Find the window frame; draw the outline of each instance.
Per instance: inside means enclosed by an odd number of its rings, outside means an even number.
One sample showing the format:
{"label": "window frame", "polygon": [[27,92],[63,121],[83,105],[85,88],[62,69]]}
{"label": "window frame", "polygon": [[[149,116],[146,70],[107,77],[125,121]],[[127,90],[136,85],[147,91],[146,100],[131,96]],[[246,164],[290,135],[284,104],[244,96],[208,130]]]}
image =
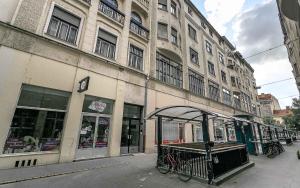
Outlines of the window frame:
{"label": "window frame", "polygon": [[[173,27],[171,27],[171,43],[177,45],[178,45],[178,33],[177,29],[176,29]],[[173,32],[176,32],[176,36],[173,35]]]}
{"label": "window frame", "polygon": [[158,0],[158,9],[161,10],[168,12],[168,0],[166,0],[166,4],[161,3],[161,2],[162,1]]}
{"label": "window frame", "polygon": [[223,65],[225,65],[224,56],[220,51],[219,53],[219,58],[218,58],[220,63]]}
{"label": "window frame", "polygon": [[170,11],[171,14],[177,18],[178,17],[177,14],[177,6],[176,2],[175,2],[172,0],[171,0]]}
{"label": "window frame", "polygon": [[[115,61],[117,57],[117,53],[118,47],[117,49],[118,43],[118,39],[119,37],[113,33],[107,31],[105,28],[98,26],[97,29],[97,33],[95,41],[94,52],[94,54],[103,58],[109,59],[110,60]],[[116,37],[116,43],[114,45],[114,56],[115,57],[111,58],[101,55],[100,50],[101,52],[101,47],[99,44],[99,53],[96,52],[98,44],[98,40],[102,38],[99,37],[99,31],[101,30],[114,37]],[[109,41],[105,39],[102,39],[103,41],[108,43],[112,45],[114,44]]]}
{"label": "window frame", "polygon": [[226,72],[222,70],[221,71],[221,79],[223,83],[227,84],[227,79]]}
{"label": "window frame", "polygon": [[208,62],[208,70],[209,74],[215,77],[216,76],[215,72],[215,68],[213,63],[209,61]]}
{"label": "window frame", "polygon": [[212,44],[207,40],[205,40],[206,44],[205,43],[206,48],[206,52],[210,54],[211,55],[213,55],[212,48]]}
{"label": "window frame", "polygon": [[[129,47],[129,53],[128,66],[132,68],[136,69],[140,71],[143,71],[144,69],[144,49],[141,48],[133,44],[130,44]],[[136,56],[142,59],[140,69],[136,66],[132,66],[130,62],[131,62],[131,58],[132,54],[134,56]],[[141,52],[142,54],[141,56],[131,51],[131,48],[133,48]],[[137,60],[135,64],[137,65],[138,61],[137,63]]]}
{"label": "window frame", "polygon": [[[168,40],[169,33],[168,28],[168,24],[166,23],[161,22],[157,22],[157,38],[160,39]],[[158,30],[159,26],[159,25],[163,25],[166,26],[166,37],[162,37],[159,33],[159,28]]]}
{"label": "window frame", "polygon": [[[78,15],[78,13],[74,14],[73,11],[70,11],[62,6],[61,6],[55,2],[52,2],[48,12],[47,18],[45,24],[43,31],[43,36],[44,36],[48,38],[52,38],[51,39],[56,41],[61,42],[69,46],[75,47],[74,46],[78,47],[82,31],[82,29],[84,21],[84,17],[82,14]],[[51,19],[53,15],[54,9],[55,7],[59,7],[57,8],[61,9],[67,13],[73,15],[74,17],[78,17],[80,20],[80,21],[77,32],[75,39],[76,38],[74,43],[71,43],[67,41],[64,41],[53,36],[48,34],[47,32],[51,21]]]}
{"label": "window frame", "polygon": [[189,80],[189,91],[194,94],[200,96],[205,96],[205,81],[203,76],[194,71],[190,69],[188,70]]}
{"label": "window frame", "polygon": [[[197,32],[195,28],[193,28],[189,23],[188,25],[188,29],[189,37],[193,40],[197,42]],[[194,36],[193,37],[191,31],[194,32]]]}
{"label": "window frame", "polygon": [[[199,55],[197,51],[190,47],[190,61],[194,64],[199,65]],[[194,62],[192,56],[193,54],[196,55],[196,62]]]}

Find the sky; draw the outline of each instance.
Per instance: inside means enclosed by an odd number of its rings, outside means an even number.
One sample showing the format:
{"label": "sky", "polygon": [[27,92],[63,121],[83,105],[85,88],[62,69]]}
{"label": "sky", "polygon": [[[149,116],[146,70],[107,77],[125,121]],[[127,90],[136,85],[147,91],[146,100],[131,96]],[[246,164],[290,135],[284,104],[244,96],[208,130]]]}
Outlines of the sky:
{"label": "sky", "polygon": [[258,86],[268,83],[289,78],[294,78],[287,81],[277,83],[263,86],[258,92],[261,93],[272,93],[279,101],[281,108],[285,108],[287,106],[291,106],[292,102],[292,96],[295,97],[299,96],[294,77],[293,77],[291,64],[289,63],[287,51],[284,45],[273,50],[251,58],[246,58],[252,55],[279,45],[283,44],[283,36],[278,16],[278,12],[276,0],[191,0],[202,13],[221,35],[225,35],[231,42],[242,54],[255,70],[254,74],[257,82]]}

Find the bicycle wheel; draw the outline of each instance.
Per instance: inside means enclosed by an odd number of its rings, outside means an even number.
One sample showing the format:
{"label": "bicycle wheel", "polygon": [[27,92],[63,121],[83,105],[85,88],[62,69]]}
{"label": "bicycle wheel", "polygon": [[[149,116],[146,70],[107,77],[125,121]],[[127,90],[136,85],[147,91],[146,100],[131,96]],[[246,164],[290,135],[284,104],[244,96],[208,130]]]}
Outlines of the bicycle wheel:
{"label": "bicycle wheel", "polygon": [[273,146],[269,146],[268,149],[266,156],[269,158],[274,158],[274,153]]}
{"label": "bicycle wheel", "polygon": [[166,156],[162,155],[163,156],[159,156],[157,162],[157,168],[159,172],[163,174],[168,174],[166,173],[170,172],[171,166],[169,163],[169,162]]}
{"label": "bicycle wheel", "polygon": [[185,182],[189,181],[192,177],[192,173],[193,171],[191,163],[187,162],[185,163],[179,163],[177,167],[177,171],[178,177],[181,181]]}

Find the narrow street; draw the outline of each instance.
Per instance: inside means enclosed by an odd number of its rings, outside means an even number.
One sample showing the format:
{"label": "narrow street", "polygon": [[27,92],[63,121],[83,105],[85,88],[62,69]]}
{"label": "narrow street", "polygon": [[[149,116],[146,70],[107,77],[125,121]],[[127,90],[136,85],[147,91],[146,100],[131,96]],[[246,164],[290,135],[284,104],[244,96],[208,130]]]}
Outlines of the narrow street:
{"label": "narrow street", "polygon": [[[186,183],[179,181],[176,175],[162,175],[154,168],[155,162],[155,155],[137,154],[139,155],[103,159],[99,160],[94,160],[68,164],[55,165],[56,171],[63,170],[68,172],[68,168],[73,167],[73,172],[46,178],[37,179],[2,185],[0,185],[1,188],[40,188],[44,187],[51,188],[65,188],[69,187],[76,188],[93,188],[97,187],[106,188],[157,188],[177,188],[188,187],[186,188],[212,187],[205,184],[192,180]],[[298,188],[300,184],[300,162],[296,157],[296,150],[300,148],[300,143],[295,143],[291,146],[285,146],[286,152],[273,159],[269,159],[263,156],[252,156],[251,160],[255,162],[255,167],[251,168],[232,178],[219,186],[221,188],[251,188],[255,187],[274,188]],[[38,168],[39,174],[49,170],[51,165],[42,167],[23,169],[18,169],[29,174],[35,174]],[[0,175],[18,174],[25,175],[21,173],[14,173],[16,170],[1,170]],[[77,165],[77,173],[74,169]],[[3,183],[3,176],[0,179]],[[86,165],[84,169],[82,165]]]}

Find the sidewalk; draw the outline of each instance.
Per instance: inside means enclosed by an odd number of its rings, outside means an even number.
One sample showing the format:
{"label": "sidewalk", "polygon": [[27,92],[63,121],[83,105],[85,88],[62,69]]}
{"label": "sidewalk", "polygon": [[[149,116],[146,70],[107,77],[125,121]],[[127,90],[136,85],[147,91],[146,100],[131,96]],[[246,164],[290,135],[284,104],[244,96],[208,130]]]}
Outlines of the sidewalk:
{"label": "sidewalk", "polygon": [[100,159],[88,160],[68,163],[56,164],[41,166],[24,168],[20,168],[0,170],[0,185],[8,184],[13,183],[36,179],[64,175],[77,173],[81,172],[94,170],[103,168],[114,167],[125,165],[127,165],[130,163],[128,161],[134,157],[132,156],[123,156],[119,157],[105,158]]}

